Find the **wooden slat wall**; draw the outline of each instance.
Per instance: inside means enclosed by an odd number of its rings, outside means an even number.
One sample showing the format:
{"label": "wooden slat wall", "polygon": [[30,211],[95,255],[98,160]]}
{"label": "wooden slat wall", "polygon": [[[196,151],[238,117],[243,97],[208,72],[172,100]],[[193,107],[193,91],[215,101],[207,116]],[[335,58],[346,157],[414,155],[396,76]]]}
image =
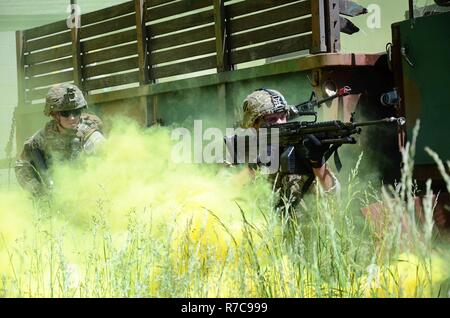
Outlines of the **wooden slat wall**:
{"label": "wooden slat wall", "polygon": [[[147,33],[149,37],[149,57],[152,79],[154,80],[166,77],[196,72],[206,70],[216,69],[216,44],[215,40],[213,0],[183,0],[185,1],[173,2],[157,7],[149,7],[146,15]],[[194,10],[201,10],[200,12]]]}
{"label": "wooden slat wall", "polygon": [[229,43],[231,50],[230,59],[232,64],[238,64],[256,60],[309,49],[311,46],[312,39],[311,34],[312,30],[311,13],[311,0],[302,1],[288,0],[266,1],[248,0],[248,1],[231,4],[225,7],[229,21],[228,26],[228,31],[230,35]]}
{"label": "wooden slat wall", "polygon": [[84,88],[87,92],[94,90],[139,82],[135,75],[136,69],[139,68],[137,53],[137,42],[135,12],[135,6],[134,1],[130,1],[110,8],[103,9],[86,15],[82,17],[82,25],[80,31],[80,43],[82,55],[82,73]]}
{"label": "wooden slat wall", "polygon": [[[216,69],[220,72],[230,70],[237,64],[276,56],[288,53],[310,49],[319,37],[311,33],[313,29],[323,32],[322,28],[316,28],[317,19],[311,16],[311,10],[315,10],[315,1],[323,2],[329,0],[247,0],[238,2],[227,0],[133,0],[114,6],[82,15],[81,20],[81,28],[75,33],[68,30],[65,20],[56,22],[40,27],[23,31],[23,48],[25,101],[30,102],[45,97],[48,86],[63,81],[76,81],[88,93],[95,90],[133,83],[144,85],[166,77]],[[136,16],[136,8],[142,8],[141,13],[144,20],[144,27],[136,26],[139,20]],[[214,7],[222,6],[220,10]]]}
{"label": "wooden slat wall", "polygon": [[35,104],[36,100],[43,99],[51,85],[63,82],[69,82],[73,81],[72,39],[71,31],[66,27],[66,21],[64,21],[64,30],[61,22],[52,23],[45,26],[24,31],[24,67],[24,104]]}

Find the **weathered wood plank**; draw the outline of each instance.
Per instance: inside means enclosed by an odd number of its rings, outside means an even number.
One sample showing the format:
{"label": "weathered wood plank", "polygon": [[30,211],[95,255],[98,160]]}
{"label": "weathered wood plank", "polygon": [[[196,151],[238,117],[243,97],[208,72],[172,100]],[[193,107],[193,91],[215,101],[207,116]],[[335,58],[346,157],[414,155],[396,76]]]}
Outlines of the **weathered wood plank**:
{"label": "weathered wood plank", "polygon": [[339,0],[325,0],[325,9],[326,21],[325,25],[326,29],[326,35],[327,51],[334,53],[340,51],[340,17]]}
{"label": "weathered wood plank", "polygon": [[147,9],[145,0],[135,0],[135,21],[136,27],[137,49],[138,57],[139,77],[139,81],[141,85],[148,83],[149,79],[149,73],[148,71],[149,63],[147,51],[148,46],[147,43],[147,32],[145,24],[145,14]]}
{"label": "weathered wood plank", "polygon": [[70,43],[71,41],[71,34],[70,30],[66,30],[68,31],[43,38],[41,38],[36,40],[30,41],[27,42],[27,52],[31,52],[42,49],[48,48],[66,43]]}
{"label": "weathered wood plank", "polygon": [[87,13],[81,15],[81,25],[86,26],[90,24],[97,23],[109,19],[134,12],[134,1],[127,1],[129,2],[122,3],[117,5]]}
{"label": "weathered wood plank", "polygon": [[325,25],[325,6],[323,0],[317,0],[311,2],[312,24],[312,42],[311,53],[314,54],[328,51],[327,50],[326,36]]}
{"label": "weathered wood plank", "polygon": [[124,16],[114,19],[84,27],[81,28],[80,35],[81,39],[84,39],[98,35],[111,32],[130,27],[135,26],[135,14],[129,14],[131,15]]}
{"label": "weathered wood plank", "polygon": [[[151,46],[153,50],[157,50],[179,45],[187,44],[187,43],[199,41],[215,37],[214,28],[214,24],[206,26],[187,31],[165,36],[154,38],[152,38],[151,42]],[[149,33],[150,27],[147,27]]]}
{"label": "weathered wood plank", "polygon": [[182,59],[191,57],[205,54],[214,53],[216,48],[215,45],[215,40],[208,41],[185,46],[160,52],[151,53],[150,59],[153,65]]}
{"label": "weathered wood plank", "polygon": [[73,80],[73,72],[74,71],[70,70],[69,71],[65,71],[53,74],[41,76],[39,77],[32,77],[31,79],[27,80],[26,81],[26,89],[30,89],[38,87],[42,87],[50,85],[69,81]]}
{"label": "weathered wood plank", "polygon": [[231,35],[230,44],[232,49],[234,49],[245,46],[285,37],[297,34],[311,32],[311,16],[303,19],[291,21],[283,24],[273,25],[263,28],[243,33],[235,34]]}
{"label": "weathered wood plank", "polygon": [[301,36],[287,39],[262,45],[231,52],[231,63],[236,64],[255,60],[265,58],[276,56],[284,54],[304,50],[310,48],[312,38],[311,34]]}
{"label": "weathered wood plank", "polygon": [[125,45],[118,47],[110,48],[99,51],[83,54],[83,61],[85,66],[96,62],[100,62],[128,56],[137,54],[137,43],[133,43]]}
{"label": "weathered wood plank", "polygon": [[152,69],[154,78],[162,78],[176,75],[192,73],[198,71],[216,68],[216,58],[217,57],[213,56],[206,57],[170,65],[158,67]]}
{"label": "weathered wood plank", "polygon": [[150,7],[158,6],[164,4],[166,4],[177,1],[175,0],[148,0],[147,6]]}
{"label": "weathered wood plank", "polygon": [[191,11],[204,8],[212,5],[212,0],[184,0],[182,1],[176,2],[168,4],[163,7],[149,8],[146,13],[146,22],[149,22],[172,16]]}
{"label": "weathered wood plank", "polygon": [[[87,40],[81,42],[81,48],[83,53],[87,53],[87,52],[107,47],[129,42],[136,41],[136,29],[133,29],[109,35],[93,39]],[[137,50],[136,53],[137,55]]]}
{"label": "weathered wood plank", "polygon": [[72,61],[72,57],[68,57],[63,59],[37,64],[32,65],[26,68],[26,76],[29,77],[48,73],[61,70],[68,69],[73,67]]}
{"label": "weathered wood plank", "polygon": [[24,34],[28,40],[34,39],[36,38],[45,36],[66,30],[68,30],[66,20],[59,20],[61,21],[54,22],[41,26],[29,29],[24,31]]}
{"label": "weathered wood plank", "polygon": [[89,80],[85,81],[85,88],[89,91],[104,88],[117,86],[127,84],[139,82],[139,71],[135,71],[133,72],[123,73],[97,79]]}
{"label": "weathered wood plank", "polygon": [[216,63],[217,71],[220,72],[228,71],[231,69],[231,65],[229,62],[228,47],[229,49],[227,32],[226,25],[226,18],[224,6],[224,0],[213,0],[214,6],[215,36],[216,58]]}
{"label": "weathered wood plank", "polygon": [[17,80],[18,102],[18,106],[25,106],[25,84],[24,82],[25,78],[25,64],[24,53],[26,42],[24,32],[20,31],[16,31],[16,47],[17,69]]}
{"label": "weathered wood plank", "polygon": [[188,28],[202,25],[214,22],[213,10],[209,10],[203,12],[197,13],[166,21],[153,24],[150,25],[150,33],[153,37],[163,35],[163,34],[185,29]]}
{"label": "weathered wood plank", "polygon": [[71,29],[72,45],[72,58],[73,72],[74,84],[78,86],[81,90],[83,90],[82,67],[81,69],[82,63],[81,58],[82,58],[81,54],[80,39],[80,29],[75,27]]}
{"label": "weathered wood plank", "polygon": [[253,28],[264,26],[275,23],[284,21],[286,20],[304,16],[309,14],[311,10],[309,1],[302,1],[304,2],[295,3],[268,11],[257,13],[249,16],[241,17],[229,21],[229,30],[230,34]]}
{"label": "weathered wood plank", "polygon": [[26,65],[29,65],[61,58],[72,55],[72,46],[73,45],[70,44],[63,46],[43,51],[33,53],[26,55],[25,56],[25,61]]}
{"label": "weathered wood plank", "polygon": [[[227,16],[229,19],[238,17],[239,16],[267,9],[276,7],[282,5],[293,2],[299,0],[248,0],[232,4],[226,5],[225,8]],[[309,2],[310,0],[304,1]]]}
{"label": "weathered wood plank", "polygon": [[[136,28],[137,40],[138,56],[139,78],[139,86],[144,85],[150,82],[149,61],[148,52],[150,49],[147,40],[146,18],[147,6],[147,0],[135,0],[135,12]],[[138,98],[139,108],[141,111],[140,119],[141,118],[140,122],[147,126],[148,118],[148,108],[147,97],[143,96]]]}
{"label": "weathered wood plank", "polygon": [[27,90],[26,95],[28,100],[32,101],[35,100],[41,99],[45,99],[49,89],[51,86],[47,87],[37,89]]}
{"label": "weathered wood plank", "polygon": [[84,70],[84,74],[85,78],[90,78],[101,75],[114,73],[128,70],[138,68],[138,57],[132,57],[130,58],[121,60],[102,64],[93,66],[86,67]]}

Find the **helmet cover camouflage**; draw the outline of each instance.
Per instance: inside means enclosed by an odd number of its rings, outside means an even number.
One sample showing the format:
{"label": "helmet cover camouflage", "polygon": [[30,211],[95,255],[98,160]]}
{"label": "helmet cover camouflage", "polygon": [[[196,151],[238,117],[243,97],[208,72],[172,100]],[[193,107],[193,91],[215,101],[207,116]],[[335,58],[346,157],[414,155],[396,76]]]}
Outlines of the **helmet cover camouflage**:
{"label": "helmet cover camouflage", "polygon": [[87,103],[80,89],[76,85],[72,84],[58,84],[51,87],[48,92],[46,98],[46,104],[44,110],[44,115],[49,116],[53,112],[58,112],[62,111],[71,110],[87,107]]}
{"label": "helmet cover camouflage", "polygon": [[287,102],[281,93],[275,90],[271,89],[266,89],[262,88],[257,90],[256,90],[246,97],[243,104],[243,111],[244,113],[242,125],[243,128],[248,128],[253,127],[257,120],[262,117],[270,114],[277,113],[287,112],[288,108]]}

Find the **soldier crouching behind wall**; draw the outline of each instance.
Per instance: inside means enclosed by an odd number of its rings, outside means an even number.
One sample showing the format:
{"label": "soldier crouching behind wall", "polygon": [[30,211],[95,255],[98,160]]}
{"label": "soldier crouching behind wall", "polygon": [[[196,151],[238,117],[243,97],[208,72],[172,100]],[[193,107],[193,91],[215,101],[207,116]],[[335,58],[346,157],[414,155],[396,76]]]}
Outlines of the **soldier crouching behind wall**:
{"label": "soldier crouching behind wall", "polygon": [[[269,176],[273,180],[275,190],[279,192],[279,198],[277,206],[282,214],[287,214],[298,205],[305,194],[318,182],[324,191],[328,193],[338,193],[341,184],[325,162],[325,153],[328,149],[327,147],[310,145],[310,149],[307,149],[308,157],[297,164],[305,166],[301,169],[305,173],[297,174],[291,174],[278,172]],[[275,90],[262,88],[255,91],[246,97],[243,103],[243,110],[244,116],[242,124],[242,128],[253,128],[258,129],[263,126],[269,126],[275,124],[282,124],[287,122],[290,107],[281,93]],[[254,173],[254,168],[249,167],[250,171]],[[280,148],[279,153],[284,151]]]}
{"label": "soldier crouching behind wall", "polygon": [[72,84],[59,84],[50,88],[47,94],[44,115],[52,117],[50,121],[41,129],[25,141],[23,150],[15,165],[15,172],[19,184],[36,197],[46,195],[53,185],[48,169],[57,162],[69,161],[74,159],[81,153],[92,154],[105,139],[102,133],[102,122],[97,116],[83,112],[87,107],[87,103],[80,89]]}

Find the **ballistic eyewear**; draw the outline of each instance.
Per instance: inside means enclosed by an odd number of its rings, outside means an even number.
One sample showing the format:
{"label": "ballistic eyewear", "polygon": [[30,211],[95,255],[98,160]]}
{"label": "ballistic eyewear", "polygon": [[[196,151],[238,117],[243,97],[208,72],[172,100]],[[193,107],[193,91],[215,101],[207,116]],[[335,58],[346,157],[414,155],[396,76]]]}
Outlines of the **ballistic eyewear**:
{"label": "ballistic eyewear", "polygon": [[81,115],[82,109],[75,109],[73,110],[68,110],[59,112],[61,116],[66,117],[66,118],[72,115],[73,117],[77,117]]}

